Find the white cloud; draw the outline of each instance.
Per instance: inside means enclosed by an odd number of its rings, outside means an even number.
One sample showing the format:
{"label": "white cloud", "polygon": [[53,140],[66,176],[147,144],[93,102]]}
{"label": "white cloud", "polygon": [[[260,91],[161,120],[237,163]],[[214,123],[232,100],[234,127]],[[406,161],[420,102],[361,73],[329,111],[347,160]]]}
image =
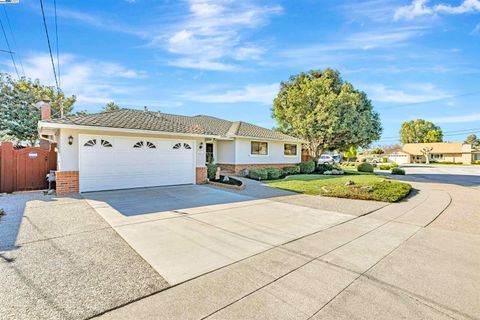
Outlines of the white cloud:
{"label": "white cloud", "polygon": [[463,115],[459,116],[451,116],[439,117],[430,119],[432,122],[440,124],[455,123],[465,123],[476,122],[480,121],[480,113],[476,113],[476,114]]}
{"label": "white cloud", "polygon": [[450,14],[460,14],[472,12],[480,11],[480,0],[464,0],[461,4],[457,6],[453,6],[448,4],[440,4],[435,6],[435,11],[438,12],[442,12]]}
{"label": "white cloud", "polygon": [[403,6],[397,9],[394,14],[394,19],[397,20],[403,19],[410,20],[420,16],[432,14],[434,12],[432,8],[430,8],[426,5],[429,0],[413,0],[410,5]]}
{"label": "white cloud", "polygon": [[463,0],[463,2],[457,6],[453,6],[449,4],[438,4],[434,6],[428,6],[427,4],[430,0],[413,0],[411,4],[396,9],[394,13],[394,19],[397,20],[403,19],[407,20],[411,20],[415,18],[420,16],[431,15],[436,13],[455,14],[461,14],[475,12],[480,12],[480,0]]}
{"label": "white cloud", "polygon": [[198,93],[192,92],[182,96],[183,99],[193,101],[205,103],[217,103],[221,104],[240,103],[248,102],[266,104],[272,104],[273,100],[278,93],[279,89],[279,83],[274,84],[260,85],[248,85],[241,89],[229,90],[219,93]]}
{"label": "white cloud", "polygon": [[[110,19],[104,16],[97,15],[63,8],[58,8],[57,12],[59,19],[64,19],[70,21],[76,21],[88,26],[92,27],[97,27],[108,31],[125,33],[128,34],[143,38],[148,36],[149,33],[146,30],[146,28],[139,28],[131,26],[116,20]],[[53,16],[54,12],[52,8],[47,8],[47,15]]]}
{"label": "white cloud", "polygon": [[392,103],[402,103],[411,104],[431,101],[451,97],[448,94],[438,89],[431,84],[424,84],[420,83],[418,84],[411,84],[406,87],[399,89],[393,88],[389,88],[382,84],[374,85],[365,85],[362,87],[369,95],[372,101]]}
{"label": "white cloud", "polygon": [[[73,55],[65,54],[60,56],[61,78],[61,89],[68,95],[77,95],[77,100],[76,105],[101,104],[114,100],[115,97],[126,95],[133,91],[132,88],[124,84],[123,80],[141,79],[146,76],[146,72],[134,70],[112,62],[93,60],[85,60]],[[42,84],[54,86],[55,82],[50,57],[48,54],[39,54],[26,57],[23,60],[23,65],[27,76],[32,79],[39,79]],[[13,73],[11,69],[6,68],[2,71]]]}
{"label": "white cloud", "polygon": [[247,1],[237,2],[221,0],[189,0],[189,14],[179,23],[174,24],[168,31],[153,38],[149,45],[165,48],[171,53],[177,56],[169,64],[186,68],[191,68],[224,71],[231,71],[237,69],[231,67],[225,60],[250,60],[259,59],[264,52],[264,48],[251,44],[246,45],[244,41],[246,31],[257,28],[265,24],[270,16],[281,13],[282,9],[278,6],[258,6]]}

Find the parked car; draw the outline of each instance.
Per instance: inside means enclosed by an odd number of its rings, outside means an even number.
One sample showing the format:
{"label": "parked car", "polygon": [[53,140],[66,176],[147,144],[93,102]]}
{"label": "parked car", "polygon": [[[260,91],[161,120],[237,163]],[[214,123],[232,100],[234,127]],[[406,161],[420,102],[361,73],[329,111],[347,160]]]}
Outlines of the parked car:
{"label": "parked car", "polygon": [[340,162],[339,159],[334,156],[328,155],[321,155],[318,161],[318,164],[338,164]]}
{"label": "parked car", "polygon": [[382,163],[382,159],[380,158],[374,158],[368,162],[376,164]]}

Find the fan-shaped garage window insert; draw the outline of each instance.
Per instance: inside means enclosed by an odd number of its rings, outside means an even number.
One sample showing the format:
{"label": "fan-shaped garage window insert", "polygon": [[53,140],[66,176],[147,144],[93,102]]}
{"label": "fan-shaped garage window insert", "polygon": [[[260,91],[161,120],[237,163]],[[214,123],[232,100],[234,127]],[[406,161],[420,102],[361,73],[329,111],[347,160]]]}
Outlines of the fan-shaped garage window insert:
{"label": "fan-shaped garage window insert", "polygon": [[191,149],[191,146],[189,144],[185,143],[183,145],[185,149]]}
{"label": "fan-shaped garage window insert", "polygon": [[104,147],[112,147],[112,145],[109,141],[105,140],[102,139],[101,141],[101,145]]}
{"label": "fan-shaped garage window insert", "polygon": [[180,149],[181,147],[181,143],[176,143],[173,147],[173,149]]}
{"label": "fan-shaped garage window insert", "polygon": [[134,148],[142,148],[144,144],[144,142],[142,141],[138,141],[140,142],[135,143],[133,147]]}
{"label": "fan-shaped garage window insert", "polygon": [[92,140],[88,140],[84,145],[86,147],[91,147],[96,145],[96,139],[90,139]]}
{"label": "fan-shaped garage window insert", "polygon": [[156,147],[154,143],[147,141],[146,143],[147,147],[151,149],[155,149]]}

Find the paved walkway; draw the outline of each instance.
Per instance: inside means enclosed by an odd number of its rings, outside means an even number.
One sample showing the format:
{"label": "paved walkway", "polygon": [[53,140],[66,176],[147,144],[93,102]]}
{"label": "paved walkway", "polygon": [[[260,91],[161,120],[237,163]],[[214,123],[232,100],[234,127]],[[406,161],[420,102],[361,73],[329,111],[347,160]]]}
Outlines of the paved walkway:
{"label": "paved walkway", "polygon": [[30,192],[10,195],[0,195],[0,207],[5,209],[7,214],[0,221],[0,240],[4,245],[0,251],[0,319],[84,319],[139,298],[147,296],[168,286],[167,282],[156,272],[81,198],[56,198],[45,196],[40,192]]}
{"label": "paved walkway", "polygon": [[103,319],[350,319],[476,319],[480,313],[480,228],[470,228],[479,224],[480,199],[478,190],[456,186],[426,182],[414,182],[418,194],[403,202],[383,207],[363,216],[353,215],[330,226],[295,239],[286,239],[259,253],[223,267],[141,300],[102,315]]}

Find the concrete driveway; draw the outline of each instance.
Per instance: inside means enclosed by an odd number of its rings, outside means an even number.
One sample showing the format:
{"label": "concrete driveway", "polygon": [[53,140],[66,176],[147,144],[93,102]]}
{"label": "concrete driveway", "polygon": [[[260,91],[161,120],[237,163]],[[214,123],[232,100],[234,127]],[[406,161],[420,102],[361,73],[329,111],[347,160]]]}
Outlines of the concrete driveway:
{"label": "concrete driveway", "polygon": [[[262,193],[262,198],[255,198],[252,194],[232,192],[209,186],[179,186],[125,190],[91,193],[84,195],[87,201],[133,248],[171,284],[177,284],[288,242],[353,219],[354,215],[308,207],[295,203],[275,201],[277,195],[295,198],[295,194],[259,185],[253,183],[252,189],[266,189]],[[371,203],[371,208],[377,208],[385,204]]]}
{"label": "concrete driveway", "polygon": [[[250,198],[240,201],[172,211],[154,213],[156,220],[150,220],[146,214],[143,221],[129,223],[113,219],[111,223],[119,223],[115,228],[159,273],[176,286],[101,315],[102,319],[398,319],[476,319],[480,313],[480,274],[480,219],[478,213],[480,203],[479,190],[429,181],[412,179],[416,190],[415,194],[404,201],[389,205],[372,203],[370,208],[339,198],[337,205],[322,197],[294,195],[256,199],[251,195],[241,194]],[[214,197],[230,196],[231,192],[201,186],[192,188]],[[102,201],[96,200],[96,208],[102,208]],[[332,212],[324,207],[339,209]],[[139,219],[131,216],[122,219]]]}

